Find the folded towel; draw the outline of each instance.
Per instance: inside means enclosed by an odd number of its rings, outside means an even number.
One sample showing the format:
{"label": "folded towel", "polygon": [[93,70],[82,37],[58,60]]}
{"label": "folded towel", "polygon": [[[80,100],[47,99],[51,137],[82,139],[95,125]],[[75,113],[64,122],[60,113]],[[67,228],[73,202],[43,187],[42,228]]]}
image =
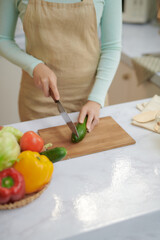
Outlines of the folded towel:
{"label": "folded towel", "polygon": [[138,104],[137,107],[140,111],[141,109],[141,113],[132,118],[132,124],[137,126],[142,127],[155,132],[160,133],[160,96],[155,95],[148,103]]}
{"label": "folded towel", "polygon": [[145,103],[138,104],[137,103],[136,108],[141,111],[144,110],[145,106],[149,103],[147,102],[143,102]]}

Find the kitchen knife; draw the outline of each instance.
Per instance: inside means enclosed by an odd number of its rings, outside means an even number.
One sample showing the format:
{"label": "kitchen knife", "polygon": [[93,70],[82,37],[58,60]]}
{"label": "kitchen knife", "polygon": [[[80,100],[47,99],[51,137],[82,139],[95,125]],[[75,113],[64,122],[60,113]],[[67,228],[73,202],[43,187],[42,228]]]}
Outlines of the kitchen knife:
{"label": "kitchen knife", "polygon": [[77,137],[79,137],[77,130],[74,124],[65,110],[62,105],[60,101],[59,100],[55,100],[54,95],[51,89],[49,91],[50,95],[54,101],[57,105],[58,110],[64,120],[72,132],[72,133],[76,134]]}

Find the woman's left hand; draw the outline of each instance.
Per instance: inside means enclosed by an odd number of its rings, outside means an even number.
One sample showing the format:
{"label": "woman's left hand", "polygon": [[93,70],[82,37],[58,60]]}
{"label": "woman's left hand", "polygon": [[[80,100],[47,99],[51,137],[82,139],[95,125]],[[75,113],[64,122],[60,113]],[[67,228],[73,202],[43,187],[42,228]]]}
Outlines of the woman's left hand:
{"label": "woman's left hand", "polygon": [[86,125],[88,132],[91,132],[95,126],[99,123],[99,119],[100,109],[101,107],[99,103],[92,101],[88,101],[82,108],[79,115],[78,121],[79,123],[83,123],[86,116],[87,114],[88,116],[87,125]]}

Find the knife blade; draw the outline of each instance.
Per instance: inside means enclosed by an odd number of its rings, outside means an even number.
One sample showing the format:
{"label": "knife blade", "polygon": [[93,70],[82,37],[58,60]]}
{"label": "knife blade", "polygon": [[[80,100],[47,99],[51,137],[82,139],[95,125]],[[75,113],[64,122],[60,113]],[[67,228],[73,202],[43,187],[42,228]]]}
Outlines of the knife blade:
{"label": "knife blade", "polygon": [[50,95],[54,101],[57,105],[58,110],[64,120],[72,132],[73,133],[78,137],[79,137],[79,135],[75,126],[68,114],[63,107],[60,101],[59,100],[55,100],[52,90],[50,89],[49,91]]}

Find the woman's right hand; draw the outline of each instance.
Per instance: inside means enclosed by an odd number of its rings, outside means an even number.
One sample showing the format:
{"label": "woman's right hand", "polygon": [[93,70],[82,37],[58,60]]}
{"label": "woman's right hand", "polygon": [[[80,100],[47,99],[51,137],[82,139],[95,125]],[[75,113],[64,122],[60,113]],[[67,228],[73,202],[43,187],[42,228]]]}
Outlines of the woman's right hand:
{"label": "woman's right hand", "polygon": [[38,88],[42,89],[45,96],[48,97],[50,96],[49,89],[51,89],[54,95],[55,100],[59,100],[60,97],[59,92],[57,86],[57,78],[53,71],[47,66],[43,63],[40,63],[34,68],[33,73],[33,79],[35,84]]}

